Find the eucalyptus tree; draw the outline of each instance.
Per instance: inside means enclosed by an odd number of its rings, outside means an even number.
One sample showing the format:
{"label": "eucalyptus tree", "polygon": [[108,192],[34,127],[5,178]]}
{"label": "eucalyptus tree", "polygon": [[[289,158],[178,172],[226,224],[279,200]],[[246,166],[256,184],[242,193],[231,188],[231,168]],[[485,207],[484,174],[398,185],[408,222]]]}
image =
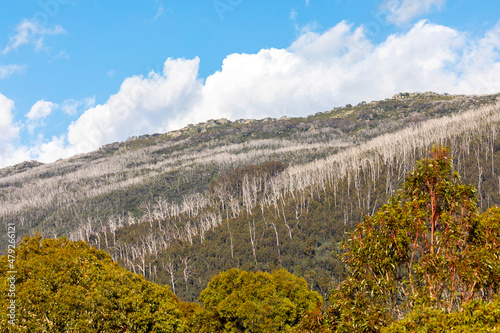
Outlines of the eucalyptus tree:
{"label": "eucalyptus tree", "polygon": [[363,332],[377,331],[392,320],[404,318],[417,304],[435,307],[449,312],[460,309],[463,304],[473,299],[489,299],[499,291],[500,271],[500,245],[498,241],[500,234],[500,210],[493,209],[483,216],[478,215],[476,192],[472,186],[461,184],[459,174],[452,171],[452,160],[447,149],[435,146],[429,158],[425,158],[418,162],[415,170],[408,174],[402,189],[372,216],[368,216],[349,234],[343,259],[347,266],[349,275],[331,295],[330,319],[332,325],[341,332],[353,330]]}

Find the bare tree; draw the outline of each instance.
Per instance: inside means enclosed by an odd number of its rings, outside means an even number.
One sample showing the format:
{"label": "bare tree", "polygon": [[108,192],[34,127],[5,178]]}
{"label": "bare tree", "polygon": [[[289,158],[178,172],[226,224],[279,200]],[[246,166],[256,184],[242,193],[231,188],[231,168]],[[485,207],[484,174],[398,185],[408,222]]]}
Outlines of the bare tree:
{"label": "bare tree", "polygon": [[174,293],[175,295],[176,291],[175,288],[176,280],[177,280],[175,276],[176,268],[176,266],[174,261],[172,258],[168,258],[167,260],[162,263],[163,268],[164,268],[169,275],[170,277],[171,284],[172,290]]}
{"label": "bare tree", "polygon": [[254,220],[253,218],[251,223],[249,218],[248,220],[248,225],[250,237],[251,247],[252,247],[252,251],[254,258],[256,264],[257,264],[256,251],[256,233],[255,218]]}
{"label": "bare tree", "polygon": [[189,278],[193,276],[192,273],[191,267],[191,263],[188,256],[187,256],[182,259],[183,269],[183,278],[185,285],[185,289],[187,292],[188,288],[188,282]]}

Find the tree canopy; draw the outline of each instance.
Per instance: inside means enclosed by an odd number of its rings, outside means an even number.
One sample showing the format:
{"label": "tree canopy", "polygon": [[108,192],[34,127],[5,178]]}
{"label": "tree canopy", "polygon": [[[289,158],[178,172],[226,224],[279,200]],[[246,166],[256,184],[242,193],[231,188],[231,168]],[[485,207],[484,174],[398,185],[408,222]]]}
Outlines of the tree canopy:
{"label": "tree canopy", "polygon": [[322,300],[318,293],[309,291],[305,280],[294,275],[284,270],[275,271],[271,274],[263,272],[248,272],[237,269],[232,269],[215,276],[201,294],[200,299],[203,303],[203,308],[198,314],[197,326],[200,332],[289,332],[294,328],[314,326],[314,317],[321,316]]}
{"label": "tree canopy", "polygon": [[466,302],[463,306],[461,311],[449,313],[444,310],[428,307],[418,306],[408,315],[402,320],[391,324],[387,327],[382,328],[381,333],[437,333],[450,331],[457,332],[498,332],[498,325],[500,322],[500,298],[498,297],[489,303],[482,300],[477,300]]}
{"label": "tree canopy", "polygon": [[408,175],[402,189],[373,216],[366,217],[349,236],[344,258],[349,274],[338,290],[331,293],[330,323],[340,331],[377,331],[391,321],[402,318],[411,311],[415,305],[430,306],[449,312],[460,309],[464,303],[476,299],[488,300],[498,292],[500,247],[498,242],[500,213],[498,209],[492,209],[482,216],[478,216],[474,187],[461,184],[458,174],[452,171],[452,163],[447,150],[437,146],[431,151],[431,156],[418,162],[415,170]]}
{"label": "tree canopy", "polygon": [[[130,272],[120,267],[107,253],[96,249],[83,242],[73,242],[66,239],[45,239],[38,236],[26,238],[18,245],[16,256],[16,326],[9,325],[6,315],[0,318],[0,327],[3,332],[170,332],[183,332],[187,326],[177,298],[170,290],[168,286],[162,286],[146,281],[144,277]],[[0,288],[2,299],[2,308],[7,308],[7,283],[1,283]],[[0,276],[5,276],[8,270],[7,256],[1,256],[0,261]]]}

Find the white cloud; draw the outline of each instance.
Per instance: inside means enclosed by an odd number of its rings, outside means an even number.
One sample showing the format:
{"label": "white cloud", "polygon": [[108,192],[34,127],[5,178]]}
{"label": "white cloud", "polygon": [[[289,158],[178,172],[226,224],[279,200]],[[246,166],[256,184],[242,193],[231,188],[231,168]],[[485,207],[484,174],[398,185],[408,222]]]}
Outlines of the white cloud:
{"label": "white cloud", "polygon": [[4,49],[2,54],[5,54],[11,51],[16,50],[23,45],[28,44],[33,44],[36,52],[40,51],[45,50],[44,40],[44,36],[49,35],[57,35],[66,33],[62,26],[58,25],[51,27],[42,26],[33,19],[26,19],[21,21],[16,28],[16,34],[9,39],[8,43]]}
{"label": "white cloud", "polygon": [[491,93],[496,93],[500,92],[500,21],[494,28],[487,32],[483,38],[472,42],[464,48],[463,56],[456,68],[456,72],[462,72],[459,80],[457,80],[456,86],[452,92],[462,92],[474,94]]}
{"label": "white cloud", "polygon": [[61,158],[65,158],[73,156],[77,153],[72,149],[68,149],[65,144],[66,135],[63,135],[59,137],[54,136],[51,141],[39,143],[36,147],[32,148],[29,152],[31,156],[36,156],[36,159],[43,162],[51,162]]}
{"label": "white cloud", "polygon": [[82,152],[94,149],[108,142],[123,140],[131,136],[146,133],[163,132],[172,128],[172,122],[182,115],[191,111],[198,100],[202,87],[202,81],[197,78],[199,58],[191,60],[177,59],[178,60],[169,59],[165,62],[163,73],[151,72],[147,77],[135,76],[125,79],[118,93],[110,97],[106,103],[89,109],[76,121],[69,126],[68,133],[68,141],[72,149],[77,152]]}
{"label": "white cloud", "polygon": [[18,136],[19,128],[14,125],[12,111],[14,107],[14,102],[6,97],[0,93],[0,139],[1,147],[5,143],[17,137]]}
{"label": "white cloud", "polygon": [[165,13],[165,11],[163,5],[164,4],[160,4],[160,6],[157,10],[157,12],[153,20],[154,21],[159,20],[157,19]]}
{"label": "white cloud", "polygon": [[70,58],[70,57],[66,52],[65,50],[60,50],[56,55],[52,57],[51,61],[56,61],[61,59],[65,59],[66,60]]}
{"label": "white cloud", "polygon": [[6,167],[20,163],[24,161],[32,160],[32,156],[28,148],[24,146],[20,147],[10,142],[0,147],[0,168]]}
{"label": "white cloud", "polygon": [[42,120],[50,115],[53,111],[59,107],[58,105],[52,102],[49,102],[42,99],[36,102],[31,108],[29,112],[25,115],[28,120],[27,127],[30,134],[32,135],[35,129],[40,126],[44,126],[45,124]]}
{"label": "white cloud", "polygon": [[162,1],[155,0],[156,13],[154,17],[150,20],[146,21],[146,23],[153,23],[157,21],[162,16],[164,16],[167,12],[171,14],[173,13],[173,9],[169,7],[167,7],[165,8]]}
{"label": "white cloud", "polygon": [[37,120],[45,118],[51,114],[53,110],[57,108],[59,106],[53,102],[49,102],[42,99],[38,101],[32,106],[30,110],[26,115],[27,118],[31,120]]}
{"label": "white cloud", "polygon": [[13,115],[12,112],[14,108],[14,102],[0,93],[0,167],[11,165],[29,159],[30,155],[25,148],[20,148],[16,146],[16,140],[18,139],[20,130],[19,126],[14,123]]}
{"label": "white cloud", "polygon": [[5,79],[9,77],[13,74],[16,73],[20,73],[24,71],[26,67],[27,66],[23,65],[14,64],[12,65],[4,65],[0,66],[0,79]]}
{"label": "white cloud", "polygon": [[[0,95],[0,168],[22,162],[23,161],[35,159],[44,162],[51,162],[60,158],[69,157],[79,152],[73,148],[68,146],[66,140],[67,135],[62,135],[58,137],[52,137],[51,141],[47,142],[44,140],[43,136],[39,136],[38,140],[29,147],[18,143],[19,139],[20,126],[14,123],[12,112],[14,108],[14,102],[1,94]],[[42,120],[53,112],[60,105],[50,102],[40,100],[33,105],[30,111],[25,115],[28,119],[27,128],[30,133],[38,126],[43,124]],[[75,111],[79,108],[91,108],[95,103],[95,98],[91,97],[80,100],[67,100],[62,103],[61,109],[66,112],[71,112]]]}
{"label": "white cloud", "polygon": [[179,128],[191,123],[224,117],[231,119],[291,116],[303,116],[349,103],[382,99],[404,91],[429,91],[472,94],[500,92],[500,23],[479,39],[471,39],[470,35],[445,26],[432,24],[424,20],[417,23],[407,33],[391,35],[381,44],[374,44],[364,29],[342,22],[324,33],[306,32],[286,49],[263,49],[255,54],[230,54],[224,60],[221,69],[203,80],[198,78],[199,59],[167,59],[162,73],[151,72],[148,76],[134,76],[126,79],[116,94],[111,96],[106,103],[90,107],[68,127],[68,133],[30,150],[31,154],[45,162],[95,149],[104,144],[125,139],[133,135],[160,132]]}
{"label": "white cloud", "polygon": [[384,0],[381,6],[382,9],[388,11],[387,20],[398,25],[406,24],[412,21],[413,19],[429,12],[434,8],[441,9],[447,1],[445,0]]}
{"label": "white cloud", "polygon": [[94,97],[90,97],[79,100],[69,99],[64,101],[60,106],[63,111],[64,112],[69,115],[76,115],[81,108],[88,109],[94,106],[95,104],[95,95]]}

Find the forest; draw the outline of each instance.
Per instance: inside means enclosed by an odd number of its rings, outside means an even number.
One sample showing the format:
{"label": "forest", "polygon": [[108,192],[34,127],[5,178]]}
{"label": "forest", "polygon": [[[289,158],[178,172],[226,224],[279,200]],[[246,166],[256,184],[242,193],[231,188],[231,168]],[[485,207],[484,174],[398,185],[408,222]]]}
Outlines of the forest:
{"label": "forest", "polygon": [[[460,96],[404,93],[383,101],[347,106],[303,118],[226,121],[218,120],[191,126],[173,133],[149,135],[106,146],[96,152],[44,165],[32,161],[0,171],[0,218],[5,225],[15,223],[18,231],[16,297],[18,309],[16,329],[21,332],[114,331],[145,332],[359,332],[443,331],[446,326],[461,331],[495,329],[500,317],[498,286],[500,267],[499,249],[500,179],[498,172],[500,157],[498,95]],[[7,277],[9,258],[4,255],[0,274]],[[3,331],[10,331],[7,318],[2,319]]]}
{"label": "forest", "polygon": [[[461,331],[495,331],[500,323],[500,207],[491,207],[481,214],[477,205],[476,188],[463,184],[458,173],[454,171],[449,149],[434,145],[429,157],[417,162],[414,170],[407,173],[401,189],[397,190],[374,215],[366,216],[345,238],[340,256],[345,268],[344,279],[330,290],[326,299],[311,289],[306,280],[283,269],[273,269],[270,273],[233,268],[215,275],[198,297],[198,302],[182,302],[168,286],[156,284],[119,266],[107,253],[81,241],[71,241],[66,238],[48,239],[38,235],[24,238],[15,251],[15,273],[9,271],[9,256],[0,257],[0,274],[4,277],[15,275],[14,293],[6,283],[1,286],[3,308],[15,303],[14,317],[1,316],[0,327],[4,332],[314,332],[438,332],[455,329]],[[219,181],[226,185],[247,187],[236,172]],[[275,163],[252,171],[270,176],[284,167]]]}

